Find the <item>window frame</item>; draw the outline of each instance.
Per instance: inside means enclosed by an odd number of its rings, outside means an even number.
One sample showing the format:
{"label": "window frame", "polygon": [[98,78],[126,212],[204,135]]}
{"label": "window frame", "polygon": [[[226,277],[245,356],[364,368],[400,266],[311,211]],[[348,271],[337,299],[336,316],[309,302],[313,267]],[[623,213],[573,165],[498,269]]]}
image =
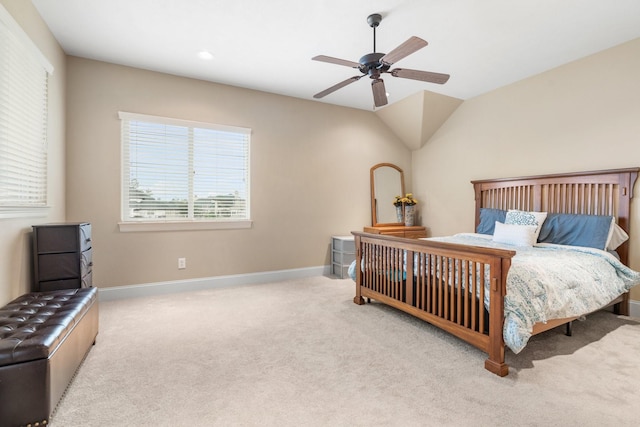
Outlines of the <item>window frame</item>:
{"label": "window frame", "polygon": [[[251,140],[251,129],[247,128],[194,121],[119,111],[118,115],[121,122],[121,151],[120,214],[119,231],[124,232],[151,231],[175,231],[221,229],[244,229],[252,227],[250,204],[250,162]],[[246,218],[228,218],[224,217],[213,219],[190,218],[139,220],[132,220],[128,218],[129,200],[129,161],[126,157],[129,151],[126,125],[133,121],[174,126],[186,127],[190,129],[201,129],[236,133],[245,135],[247,139],[246,162]],[[187,150],[192,150],[191,145]],[[194,184],[190,182],[190,187]]]}
{"label": "window frame", "polygon": [[[4,68],[8,71],[5,86],[0,81],[0,91],[5,101],[0,100],[0,125],[9,129],[16,114],[7,113],[3,119],[1,112],[3,103],[11,105],[11,109],[5,104],[6,111],[28,111],[30,115],[25,118],[21,112],[18,124],[23,126],[25,122],[40,125],[27,136],[18,137],[15,131],[7,132],[7,138],[3,141],[0,137],[0,152],[6,150],[4,154],[6,165],[4,172],[0,170],[0,177],[7,180],[4,185],[0,181],[0,192],[6,191],[9,196],[5,201],[0,200],[0,218],[46,217],[50,210],[49,201],[48,162],[49,106],[49,84],[54,68],[32,40],[4,7],[0,3],[0,31],[5,32],[8,37],[4,38],[8,52],[20,52],[12,61],[13,66]],[[10,95],[10,87],[28,75],[33,76],[35,81],[21,82],[31,96]],[[28,191],[16,187],[10,183],[24,177],[24,172],[16,173],[10,170],[24,171],[29,170],[32,178],[27,183]],[[35,148],[38,154],[26,158],[19,152],[33,152]],[[12,143],[22,145],[26,150],[16,150]],[[34,77],[38,76],[37,82]]]}

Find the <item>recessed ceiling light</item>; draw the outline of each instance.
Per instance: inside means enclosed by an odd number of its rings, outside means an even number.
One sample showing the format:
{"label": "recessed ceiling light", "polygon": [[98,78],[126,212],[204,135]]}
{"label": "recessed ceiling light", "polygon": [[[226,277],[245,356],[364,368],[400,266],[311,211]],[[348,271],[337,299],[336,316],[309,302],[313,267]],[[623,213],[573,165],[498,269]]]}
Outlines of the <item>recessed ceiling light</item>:
{"label": "recessed ceiling light", "polygon": [[203,51],[205,50],[198,52],[198,57],[204,60],[212,60],[213,58],[213,54],[207,51]]}

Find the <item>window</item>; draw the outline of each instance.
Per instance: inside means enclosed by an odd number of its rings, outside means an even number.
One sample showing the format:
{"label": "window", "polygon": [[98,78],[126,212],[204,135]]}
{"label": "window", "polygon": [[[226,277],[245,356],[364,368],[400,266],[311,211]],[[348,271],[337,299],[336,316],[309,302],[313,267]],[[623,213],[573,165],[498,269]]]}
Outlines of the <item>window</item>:
{"label": "window", "polygon": [[53,68],[8,12],[0,4],[0,214],[1,218],[45,215],[47,206],[47,128],[48,106],[48,77],[53,72]]}
{"label": "window", "polygon": [[[250,226],[249,193],[249,167],[250,129],[137,114],[119,112],[122,128],[122,223],[210,223],[206,228],[244,228]],[[120,225],[121,231],[131,231],[128,227]]]}

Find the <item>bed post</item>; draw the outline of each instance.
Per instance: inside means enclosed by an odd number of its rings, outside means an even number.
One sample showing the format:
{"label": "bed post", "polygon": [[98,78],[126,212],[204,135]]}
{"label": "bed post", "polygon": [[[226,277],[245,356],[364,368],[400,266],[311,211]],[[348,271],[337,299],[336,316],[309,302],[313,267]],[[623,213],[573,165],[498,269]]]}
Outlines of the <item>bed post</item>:
{"label": "bed post", "polygon": [[475,199],[475,213],[474,232],[480,223],[480,210],[482,206],[482,189],[480,184],[472,181],[474,187]]}
{"label": "bed post", "polygon": [[491,272],[498,271],[496,275],[491,278],[490,301],[489,347],[488,352],[489,357],[485,362],[485,369],[501,377],[508,375],[509,371],[509,367],[505,362],[505,348],[503,335],[504,315],[504,297],[506,293],[507,274],[511,264],[511,258],[502,258],[500,264],[496,263],[492,263],[491,268]]}
{"label": "bed post", "polygon": [[[618,224],[621,227],[629,234],[630,224],[630,203],[633,196],[633,191],[635,183],[638,177],[638,167],[632,169],[622,170],[618,178],[620,183],[619,188],[619,201]],[[628,292],[622,295],[622,301],[618,303],[614,304],[614,314],[630,316],[630,293]],[[620,259],[625,265],[629,266],[628,252],[629,246],[629,241],[626,241],[617,249]]]}
{"label": "bed post", "polygon": [[362,261],[361,238],[358,234],[354,236],[356,255],[356,266],[355,270],[356,278],[356,294],[353,300],[353,302],[359,305],[364,305],[364,300],[361,295],[362,274],[363,276],[362,268],[360,268]]}

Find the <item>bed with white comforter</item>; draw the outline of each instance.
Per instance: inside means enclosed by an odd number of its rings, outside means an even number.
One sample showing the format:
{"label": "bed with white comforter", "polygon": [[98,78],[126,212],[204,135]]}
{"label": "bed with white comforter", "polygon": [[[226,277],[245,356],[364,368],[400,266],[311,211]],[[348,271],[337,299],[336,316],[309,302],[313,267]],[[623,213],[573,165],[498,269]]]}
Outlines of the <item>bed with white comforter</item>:
{"label": "bed with white comforter", "polygon": [[[620,262],[617,257],[608,252],[593,248],[539,243],[532,247],[518,247],[507,276],[507,293],[505,299],[505,318],[503,333],[505,343],[513,352],[518,353],[525,347],[531,335],[534,323],[545,323],[549,320],[581,316],[605,307],[618,296],[640,283],[640,273],[632,270]],[[494,242],[491,235],[463,233],[452,236],[428,239],[462,244],[513,250],[513,246]]]}

